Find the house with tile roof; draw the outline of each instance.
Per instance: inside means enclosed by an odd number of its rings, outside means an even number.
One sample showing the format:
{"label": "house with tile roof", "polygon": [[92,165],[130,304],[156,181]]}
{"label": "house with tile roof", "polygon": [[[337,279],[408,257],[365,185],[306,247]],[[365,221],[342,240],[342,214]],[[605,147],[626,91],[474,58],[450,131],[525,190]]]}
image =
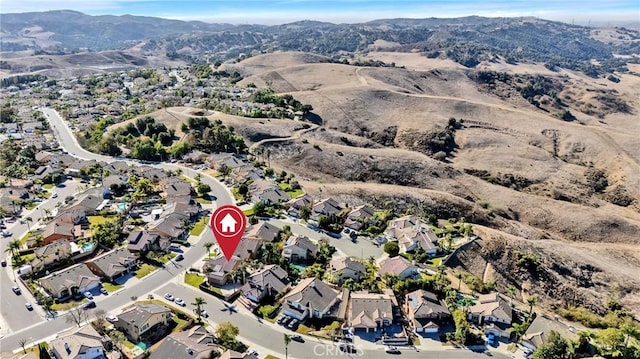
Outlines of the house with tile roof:
{"label": "house with tile roof", "polygon": [[100,286],[101,282],[99,277],[94,274],[84,263],[80,263],[49,275],[39,279],[38,281],[40,285],[48,294],[57,299],[64,300],[72,296],[79,296],[86,291],[90,291]]}
{"label": "house with tile roof", "polygon": [[374,215],[375,211],[371,206],[365,204],[357,207],[353,209],[348,213],[344,223],[345,227],[347,227],[356,231],[360,230],[363,226],[363,222],[370,221],[374,219]]}
{"label": "house with tile roof", "polygon": [[258,303],[266,297],[274,297],[279,293],[285,292],[289,287],[290,284],[287,272],[278,265],[268,265],[253,273],[248,277],[246,282],[241,289],[242,295],[253,302]]}
{"label": "house with tile roof", "polygon": [[121,247],[105,253],[99,256],[85,262],[86,266],[96,275],[107,281],[112,282],[119,277],[136,269],[138,262],[137,257],[130,252],[127,248]]}
{"label": "house with tile roof", "polygon": [[360,280],[366,272],[365,266],[362,262],[355,259],[351,257],[338,257],[331,260],[329,264],[329,272],[336,282],[341,283],[346,279],[350,278],[356,281]]}
{"label": "house with tile roof", "polygon": [[317,278],[307,278],[302,280],[289,292],[282,298],[283,306],[283,314],[293,317],[301,321],[311,318],[327,318],[335,317],[337,313],[341,299],[341,292],[331,287],[326,283]]}
{"label": "house with tile roof", "polygon": [[132,342],[149,341],[153,338],[157,338],[163,336],[168,329],[173,317],[173,312],[169,308],[162,305],[154,304],[138,304],[133,307],[118,315],[117,316],[118,320],[114,324],[115,327],[123,332]]}
{"label": "house with tile roof", "polygon": [[222,286],[232,280],[231,273],[237,270],[242,262],[240,258],[234,255],[229,261],[222,255],[216,256],[216,258],[206,261],[202,269],[207,276],[207,282],[211,285]]}
{"label": "house with tile roof", "polygon": [[386,273],[391,273],[397,275],[400,280],[415,277],[418,273],[418,267],[405,258],[400,256],[395,256],[397,257],[387,258],[382,260],[379,264],[379,272],[382,277]]}
{"label": "house with tile roof", "polygon": [[496,292],[493,292],[488,294],[480,295],[474,305],[468,308],[469,318],[470,320],[479,324],[488,323],[498,323],[511,324],[513,316],[513,311],[511,305]]}
{"label": "house with tile roof", "polygon": [[434,293],[421,289],[409,293],[405,296],[404,311],[408,318],[411,325],[417,333],[438,333],[441,322],[450,320],[451,314],[446,306]]}
{"label": "house with tile roof", "polygon": [[172,333],[165,338],[155,350],[150,354],[150,359],[210,359],[215,353],[220,354],[224,349],[216,344],[216,337],[204,327],[197,325],[185,331],[180,331]]}
{"label": "house with tile roof", "polygon": [[357,330],[364,330],[368,332],[371,330],[378,331],[392,323],[393,319],[393,302],[388,294],[369,293],[365,291],[359,292],[351,292],[349,300],[348,310],[347,325]]}
{"label": "house with tile roof", "polygon": [[282,256],[293,262],[304,262],[316,257],[319,249],[318,245],[310,240],[308,237],[300,235],[296,236],[293,236],[288,239],[285,244],[282,251]]}
{"label": "house with tile roof", "polygon": [[97,332],[92,325],[85,325],[85,326],[70,334],[59,337],[50,341],[48,346],[53,355],[57,359],[94,359],[106,357],[104,345],[108,340]]}
{"label": "house with tile roof", "polygon": [[257,224],[253,225],[245,231],[244,237],[259,239],[263,241],[272,242],[276,239],[281,229],[273,224],[266,222],[262,221]]}

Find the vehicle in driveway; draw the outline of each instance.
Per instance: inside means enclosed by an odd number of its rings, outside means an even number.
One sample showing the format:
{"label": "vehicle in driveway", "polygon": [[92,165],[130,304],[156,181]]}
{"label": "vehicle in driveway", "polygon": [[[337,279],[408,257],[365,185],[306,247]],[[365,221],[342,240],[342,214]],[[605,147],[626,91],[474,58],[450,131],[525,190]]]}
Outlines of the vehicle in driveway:
{"label": "vehicle in driveway", "polygon": [[172,294],[168,293],[167,292],[164,296],[165,299],[169,301],[174,301],[174,296]]}
{"label": "vehicle in driveway", "polygon": [[175,257],[175,261],[182,261],[184,258],[183,254],[179,254]]}
{"label": "vehicle in driveway", "polygon": [[21,293],[21,291],[19,287],[18,286],[14,286],[13,288],[12,286],[12,290],[16,295],[20,295]]}
{"label": "vehicle in driveway", "polygon": [[277,321],[277,324],[282,325],[286,321],[288,317],[283,315],[284,316],[280,316]]}
{"label": "vehicle in driveway", "polygon": [[33,311],[33,307],[31,303],[25,303],[25,306],[27,310],[32,311]]}
{"label": "vehicle in driveway", "polygon": [[92,293],[87,291],[88,292],[86,292],[83,294],[87,299],[92,300],[93,298],[93,297]]}
{"label": "vehicle in driveway", "polygon": [[118,318],[117,317],[112,315],[109,315],[104,318],[109,322],[113,323],[118,321]]}
{"label": "vehicle in driveway", "polygon": [[108,291],[103,287],[100,287],[99,291],[104,295],[108,295]]}
{"label": "vehicle in driveway", "polygon": [[297,329],[299,322],[298,320],[294,318],[287,326],[290,330],[294,330],[295,331]]}

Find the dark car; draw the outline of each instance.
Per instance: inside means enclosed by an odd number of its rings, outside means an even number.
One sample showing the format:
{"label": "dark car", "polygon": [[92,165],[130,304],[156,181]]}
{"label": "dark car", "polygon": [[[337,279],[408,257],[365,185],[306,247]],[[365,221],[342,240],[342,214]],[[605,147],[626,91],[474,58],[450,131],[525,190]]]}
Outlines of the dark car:
{"label": "dark car", "polygon": [[294,341],[301,342],[299,343],[303,343],[305,342],[304,338],[300,335],[296,334],[292,335],[291,335],[290,339]]}
{"label": "dark car", "polygon": [[339,345],[339,349],[344,352],[349,353],[356,353],[357,351],[356,347],[354,345],[350,344],[344,344],[344,343]]}
{"label": "dark car", "polygon": [[283,326],[287,326],[285,325],[289,324],[289,322],[293,320],[293,318],[286,316],[285,316],[283,321],[280,324]]}
{"label": "dark car", "polygon": [[285,320],[287,320],[287,317],[286,316],[282,316],[277,320],[277,324],[282,325]]}
{"label": "dark car", "polygon": [[4,267],[8,266],[7,265],[7,264],[6,260],[2,260],[1,262],[1,266]]}
{"label": "dark car", "polygon": [[83,305],[82,308],[83,309],[87,310],[88,309],[94,308],[96,307],[96,303],[92,300]]}

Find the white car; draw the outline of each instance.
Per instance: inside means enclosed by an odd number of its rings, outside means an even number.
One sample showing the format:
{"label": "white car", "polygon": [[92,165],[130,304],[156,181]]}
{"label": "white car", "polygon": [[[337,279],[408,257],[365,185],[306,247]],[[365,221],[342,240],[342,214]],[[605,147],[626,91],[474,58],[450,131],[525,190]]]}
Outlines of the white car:
{"label": "white car", "polygon": [[57,198],[58,196],[58,194],[56,193],[52,193],[54,194],[50,197],[53,198]]}
{"label": "white car", "polygon": [[202,317],[207,318],[209,317],[209,315],[207,311],[203,309],[202,311],[201,309],[201,313],[200,313]]}
{"label": "white car", "polygon": [[257,351],[255,349],[251,349],[247,351],[246,354],[255,356],[257,357],[259,355]]}
{"label": "white car", "polygon": [[92,300],[93,298],[93,297],[92,293],[87,291],[87,292],[84,293],[84,295],[87,299]]}
{"label": "white car", "polygon": [[169,301],[174,301],[174,296],[172,294],[168,293],[167,292],[164,296],[165,299]]}
{"label": "white car", "polygon": [[385,351],[386,353],[395,354],[399,354],[400,352],[400,351],[397,347],[393,346],[387,346],[385,347]]}
{"label": "white car", "polygon": [[118,321],[118,318],[112,315],[109,315],[104,318],[109,322],[113,323]]}
{"label": "white car", "polygon": [[186,305],[185,301],[180,298],[175,298],[174,302],[179,305],[185,307],[183,306],[187,306]]}

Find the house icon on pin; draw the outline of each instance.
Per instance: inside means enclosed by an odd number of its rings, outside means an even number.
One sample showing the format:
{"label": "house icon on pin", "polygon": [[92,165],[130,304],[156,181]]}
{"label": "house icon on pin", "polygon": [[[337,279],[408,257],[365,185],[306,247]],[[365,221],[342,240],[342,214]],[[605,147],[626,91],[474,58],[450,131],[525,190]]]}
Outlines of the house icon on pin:
{"label": "house icon on pin", "polygon": [[236,230],[236,226],[237,222],[233,217],[231,214],[227,213],[224,218],[220,221],[221,225],[221,231],[227,233],[234,233]]}

